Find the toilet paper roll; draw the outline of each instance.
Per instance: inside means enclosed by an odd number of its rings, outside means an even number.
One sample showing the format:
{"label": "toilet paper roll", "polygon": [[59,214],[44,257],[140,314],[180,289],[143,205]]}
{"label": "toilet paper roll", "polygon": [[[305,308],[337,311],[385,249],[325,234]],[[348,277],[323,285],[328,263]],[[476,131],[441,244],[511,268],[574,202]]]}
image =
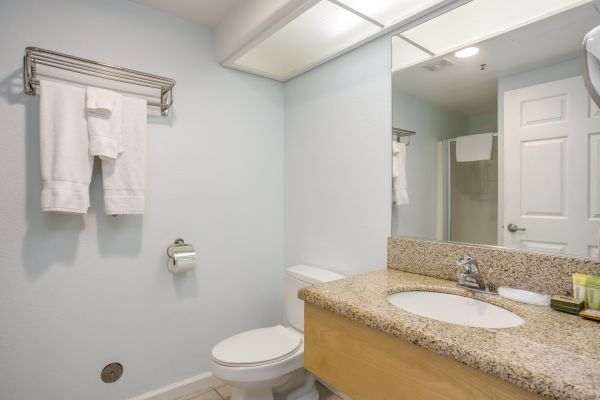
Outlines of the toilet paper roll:
{"label": "toilet paper roll", "polygon": [[176,273],[181,273],[188,272],[196,268],[196,258],[188,258],[175,260],[171,258],[168,261],[168,267],[171,272]]}

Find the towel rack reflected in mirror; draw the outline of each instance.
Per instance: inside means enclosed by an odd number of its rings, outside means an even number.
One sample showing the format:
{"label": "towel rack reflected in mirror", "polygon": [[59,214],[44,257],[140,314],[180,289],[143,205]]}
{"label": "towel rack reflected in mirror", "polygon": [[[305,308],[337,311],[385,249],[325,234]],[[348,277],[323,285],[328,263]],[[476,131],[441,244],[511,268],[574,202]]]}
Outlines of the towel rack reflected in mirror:
{"label": "towel rack reflected in mirror", "polygon": [[406,144],[407,146],[410,145],[410,137],[416,134],[416,133],[417,132],[408,130],[397,128],[392,128],[392,137],[394,141],[400,142],[401,137],[407,137],[408,139],[407,143]]}
{"label": "towel rack reflected in mirror", "polygon": [[[146,95],[153,98],[148,100],[148,106],[159,107],[161,116],[167,116],[173,104],[175,80],[168,78],[108,64],[34,47],[26,47],[23,66],[23,74],[24,92],[29,95],[37,95],[39,90],[38,66],[40,65],[94,77],[157,90],[157,95]],[[159,101],[155,101],[157,96]]]}

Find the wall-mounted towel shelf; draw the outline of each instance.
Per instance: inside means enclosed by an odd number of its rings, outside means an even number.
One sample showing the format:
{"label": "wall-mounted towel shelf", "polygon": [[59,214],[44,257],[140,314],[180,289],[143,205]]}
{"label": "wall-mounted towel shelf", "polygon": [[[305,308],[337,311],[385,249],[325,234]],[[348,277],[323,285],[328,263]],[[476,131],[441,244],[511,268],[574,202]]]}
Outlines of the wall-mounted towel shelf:
{"label": "wall-mounted towel shelf", "polygon": [[38,65],[49,67],[109,80],[159,90],[157,94],[160,101],[148,100],[148,106],[159,107],[162,116],[167,116],[173,104],[175,80],[168,78],[125,68],[64,54],[35,47],[26,47],[25,52],[23,70],[24,92],[29,95],[37,95],[39,88]]}
{"label": "wall-mounted towel shelf", "polygon": [[416,133],[417,132],[398,128],[392,128],[392,136],[395,141],[400,142],[400,138],[403,137],[408,137],[408,141],[407,145],[411,144],[410,143],[410,136],[412,136],[416,134]]}

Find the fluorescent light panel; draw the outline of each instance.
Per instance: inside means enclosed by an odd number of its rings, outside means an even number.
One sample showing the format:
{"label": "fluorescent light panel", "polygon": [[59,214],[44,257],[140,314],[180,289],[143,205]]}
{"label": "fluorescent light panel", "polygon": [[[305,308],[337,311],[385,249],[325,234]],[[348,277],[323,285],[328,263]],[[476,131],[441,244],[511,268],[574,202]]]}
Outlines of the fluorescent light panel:
{"label": "fluorescent light panel", "polygon": [[338,1],[371,18],[381,23],[385,26],[389,26],[401,20],[424,10],[442,1],[443,0],[338,0]]}
{"label": "fluorescent light panel", "polygon": [[464,5],[402,33],[406,37],[438,55],[447,53],[528,24],[590,1],[574,0],[474,0]]}
{"label": "fluorescent light panel", "polygon": [[293,75],[296,71],[300,71],[373,34],[380,30],[379,26],[353,13],[326,0],[322,0],[260,43],[236,60],[235,64],[250,71],[265,72],[271,76],[280,79],[285,79]]}

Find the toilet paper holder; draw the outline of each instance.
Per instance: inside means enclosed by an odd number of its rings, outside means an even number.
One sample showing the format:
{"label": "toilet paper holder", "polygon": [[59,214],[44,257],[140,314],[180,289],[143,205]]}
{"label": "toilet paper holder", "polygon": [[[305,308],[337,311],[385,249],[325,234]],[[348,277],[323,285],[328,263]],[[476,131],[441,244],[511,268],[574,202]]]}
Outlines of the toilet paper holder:
{"label": "toilet paper holder", "polygon": [[167,255],[169,258],[167,264],[168,268],[174,273],[185,272],[195,268],[195,264],[196,254],[193,245],[187,243],[181,238],[177,238],[172,245],[167,248]]}

